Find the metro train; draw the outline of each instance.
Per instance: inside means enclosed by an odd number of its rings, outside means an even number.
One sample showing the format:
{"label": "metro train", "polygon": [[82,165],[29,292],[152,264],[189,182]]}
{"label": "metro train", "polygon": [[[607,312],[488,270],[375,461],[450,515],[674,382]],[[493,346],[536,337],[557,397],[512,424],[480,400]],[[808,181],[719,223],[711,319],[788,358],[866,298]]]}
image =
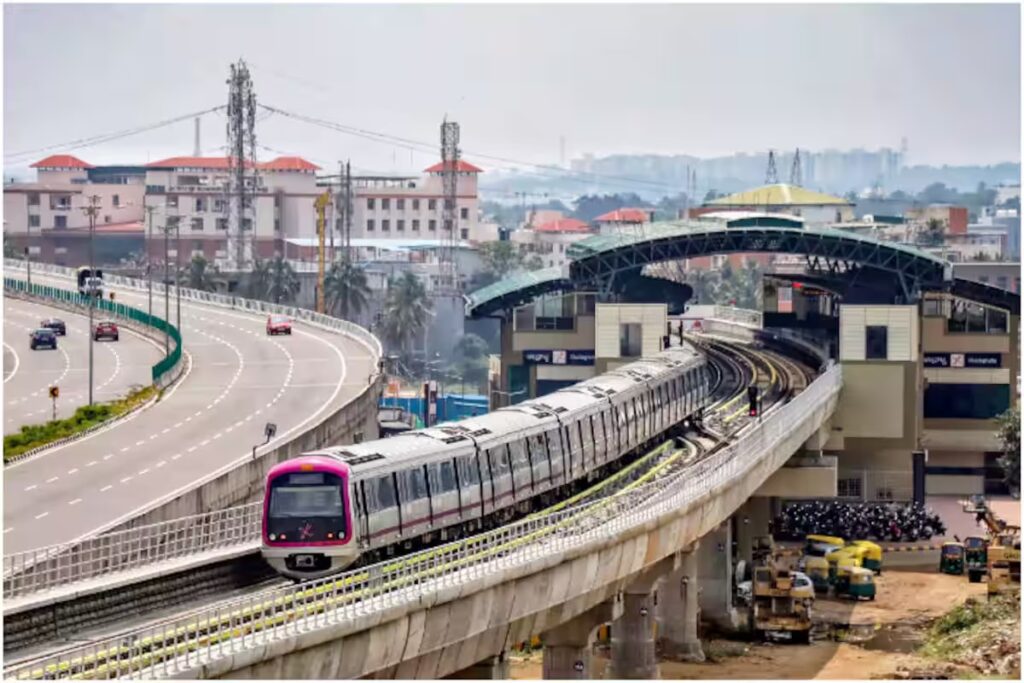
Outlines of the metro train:
{"label": "metro train", "polygon": [[704,407],[708,399],[710,379],[706,357],[690,346],[670,349],[536,399],[529,400],[482,415],[364,443],[321,449],[277,465],[268,473],[263,504],[262,555],[275,571],[296,580],[319,578],[343,570],[357,560],[376,561],[401,550],[453,539],[504,523],[520,514],[549,505],[621,466],[627,455],[645,452],[655,442],[672,433]]}

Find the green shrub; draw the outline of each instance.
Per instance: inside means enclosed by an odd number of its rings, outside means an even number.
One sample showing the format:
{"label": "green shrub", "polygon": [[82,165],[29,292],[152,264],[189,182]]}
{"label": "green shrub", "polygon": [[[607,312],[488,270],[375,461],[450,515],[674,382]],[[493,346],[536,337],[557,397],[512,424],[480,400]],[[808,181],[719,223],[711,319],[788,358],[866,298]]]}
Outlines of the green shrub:
{"label": "green shrub", "polygon": [[127,397],[111,402],[78,407],[71,417],[36,425],[24,425],[19,432],[4,437],[4,450],[3,454],[5,462],[27,451],[79,433],[125,413],[148,400],[158,390],[152,385],[130,391]]}

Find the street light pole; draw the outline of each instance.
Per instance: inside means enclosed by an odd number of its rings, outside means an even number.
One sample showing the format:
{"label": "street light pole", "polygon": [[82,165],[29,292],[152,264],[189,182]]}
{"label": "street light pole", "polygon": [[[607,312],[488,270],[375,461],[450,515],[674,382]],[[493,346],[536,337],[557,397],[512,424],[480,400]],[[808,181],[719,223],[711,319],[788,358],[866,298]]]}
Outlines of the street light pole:
{"label": "street light pole", "polygon": [[169,239],[170,226],[166,223],[173,217],[165,216],[164,235],[164,276],[163,281],[165,294],[165,357],[169,355],[169,329],[166,327],[169,323]]}
{"label": "street light pole", "polygon": [[[27,280],[28,288],[31,292],[31,223],[30,220],[27,229],[27,238],[25,250],[27,274]],[[6,228],[6,221],[5,226]]]}
{"label": "street light pole", "polygon": [[153,213],[157,207],[151,205],[145,207],[147,214],[147,229],[146,248],[145,252],[148,289],[148,312],[151,321],[153,312],[152,265],[151,249],[152,227],[152,221]]}
{"label": "street light pole", "polygon": [[181,252],[180,237],[180,224],[181,220],[179,216],[175,222],[176,240],[176,272],[175,276],[176,298],[176,325],[179,335],[181,334],[180,279],[181,261],[180,256]]}
{"label": "street light pole", "polygon": [[93,405],[94,399],[93,385],[94,375],[94,343],[95,339],[94,320],[94,312],[96,293],[96,286],[94,248],[95,220],[98,214],[100,196],[92,195],[88,198],[89,204],[84,210],[89,218],[89,275],[87,291],[89,298],[89,377],[88,405]]}

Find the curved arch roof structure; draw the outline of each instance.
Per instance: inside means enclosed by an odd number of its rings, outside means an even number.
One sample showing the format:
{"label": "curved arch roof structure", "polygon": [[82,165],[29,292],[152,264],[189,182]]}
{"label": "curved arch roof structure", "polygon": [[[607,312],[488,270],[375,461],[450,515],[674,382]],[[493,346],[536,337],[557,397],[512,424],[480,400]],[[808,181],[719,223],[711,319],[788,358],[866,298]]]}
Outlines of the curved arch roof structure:
{"label": "curved arch roof structure", "polygon": [[882,242],[846,231],[804,228],[797,221],[757,220],[745,215],[742,220],[698,220],[656,223],[643,226],[642,231],[589,237],[573,244],[566,251],[571,260],[567,272],[562,268],[547,269],[510,278],[477,291],[467,297],[467,314],[474,317],[489,315],[502,309],[523,304],[543,293],[579,289],[599,289],[619,273],[634,270],[648,264],[717,254],[767,252],[805,255],[812,265],[852,264],[892,274],[901,285],[908,301],[918,291],[925,289],[969,288],[973,295],[994,300],[989,302],[1019,312],[1019,295],[990,288],[970,287],[952,279],[950,263],[925,251],[901,244]]}

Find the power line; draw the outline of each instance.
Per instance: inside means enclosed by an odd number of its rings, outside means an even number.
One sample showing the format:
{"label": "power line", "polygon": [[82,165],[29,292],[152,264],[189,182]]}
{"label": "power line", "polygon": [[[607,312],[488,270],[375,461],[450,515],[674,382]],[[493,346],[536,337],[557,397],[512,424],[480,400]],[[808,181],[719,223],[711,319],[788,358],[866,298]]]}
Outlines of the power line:
{"label": "power line", "polygon": [[66,151],[78,149],[116,140],[168,126],[179,122],[225,109],[225,104],[207,109],[183,115],[143,126],[100,135],[77,139],[71,141],[18,152],[6,153],[3,158],[9,163],[19,163],[21,157],[31,156],[44,152],[60,149]]}
{"label": "power line", "polygon": [[[435,145],[421,141],[369,130],[287,111],[260,103],[260,107],[285,117],[373,141],[422,152],[436,152]],[[616,176],[568,170],[556,166],[534,163],[465,149],[464,155],[530,167],[539,171],[579,182],[612,181],[629,184],[650,186],[664,189],[679,191],[678,186],[661,182],[621,176]]]}

